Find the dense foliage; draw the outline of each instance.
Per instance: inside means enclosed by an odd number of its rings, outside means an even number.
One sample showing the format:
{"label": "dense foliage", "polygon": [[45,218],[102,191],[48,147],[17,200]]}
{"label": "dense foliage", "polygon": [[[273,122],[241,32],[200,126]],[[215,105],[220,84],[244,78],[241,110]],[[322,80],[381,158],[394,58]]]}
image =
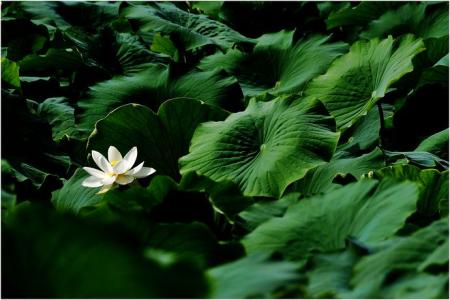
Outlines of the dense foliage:
{"label": "dense foliage", "polygon": [[[448,298],[448,71],[448,2],[34,2],[2,2],[2,293],[3,297],[31,298],[240,298],[257,297],[280,298]],[[111,145],[124,154],[137,146],[137,162],[155,169],[156,173],[98,194],[99,188],[82,186],[89,174],[82,167],[95,167],[100,158],[92,149],[106,156]]]}

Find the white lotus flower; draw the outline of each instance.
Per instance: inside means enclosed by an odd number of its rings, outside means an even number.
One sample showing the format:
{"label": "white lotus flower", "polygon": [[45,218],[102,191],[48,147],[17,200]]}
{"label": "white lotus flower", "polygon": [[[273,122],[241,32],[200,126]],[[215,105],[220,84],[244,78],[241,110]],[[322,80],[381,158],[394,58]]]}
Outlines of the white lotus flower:
{"label": "white lotus flower", "polygon": [[133,147],[123,158],[121,154],[116,147],[110,146],[108,150],[108,159],[98,152],[93,150],[92,153],[92,157],[94,161],[100,169],[100,170],[88,167],[83,167],[84,170],[92,176],[90,176],[82,182],[82,186],[89,187],[103,187],[98,193],[104,193],[111,189],[115,184],[124,185],[129,184],[137,178],[143,178],[153,174],[156,170],[148,167],[144,167],[144,161],[132,169],[137,157],[137,147]]}

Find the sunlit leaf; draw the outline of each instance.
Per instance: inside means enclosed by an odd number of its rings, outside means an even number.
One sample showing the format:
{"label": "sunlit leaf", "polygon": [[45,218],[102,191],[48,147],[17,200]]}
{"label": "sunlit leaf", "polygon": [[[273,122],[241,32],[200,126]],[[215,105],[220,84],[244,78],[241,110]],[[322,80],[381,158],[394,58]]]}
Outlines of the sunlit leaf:
{"label": "sunlit leaf", "polygon": [[339,134],[334,131],[334,120],[328,116],[322,104],[317,101],[306,101],[292,97],[288,99],[282,98],[268,102],[262,102],[252,101],[244,112],[232,114],[225,121],[204,123],[198,127],[191,142],[190,153],[180,159],[181,169],[182,174],[193,171],[217,181],[228,180],[238,183],[245,196],[266,196],[279,197],[290,183],[303,177],[308,170],[329,160],[334,151]]}

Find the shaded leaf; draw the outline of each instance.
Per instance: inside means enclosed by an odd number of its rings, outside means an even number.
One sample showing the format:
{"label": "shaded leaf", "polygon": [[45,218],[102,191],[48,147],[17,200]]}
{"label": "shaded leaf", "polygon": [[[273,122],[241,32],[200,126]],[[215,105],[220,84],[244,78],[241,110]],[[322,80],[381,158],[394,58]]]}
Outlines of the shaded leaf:
{"label": "shaded leaf", "polygon": [[222,23],[210,19],[203,15],[193,14],[184,11],[176,7],[175,4],[168,2],[154,2],[145,6],[141,5],[132,5],[124,10],[124,15],[129,19],[139,22],[139,32],[145,35],[154,32],[158,32],[176,37],[182,44],[186,50],[191,50],[206,45],[213,44],[224,48],[231,47],[233,44],[241,42],[252,42],[252,39],[247,38]]}
{"label": "shaded leaf", "polygon": [[299,277],[297,272],[298,265],[292,262],[270,261],[268,255],[264,253],[251,255],[236,261],[208,270],[207,275],[211,278],[212,286],[211,298],[240,298],[267,297],[277,288],[293,282]]}
{"label": "shaded leaf", "polygon": [[376,170],[385,166],[384,157],[382,151],[378,148],[367,154],[357,157],[337,157],[332,159],[331,161],[312,170],[308,171],[305,177],[298,182],[294,184],[296,190],[306,195],[310,195],[327,192],[331,190],[335,187],[334,180],[337,176],[346,176],[351,175],[358,179],[364,174]]}
{"label": "shaded leaf", "polygon": [[[376,253],[361,259],[355,267],[351,283],[354,288],[350,293],[343,294],[343,297],[350,298],[379,298],[387,288],[382,286],[387,276],[394,271],[413,272],[417,271],[422,262],[426,261],[429,256],[436,248],[444,243],[448,238],[448,219],[442,219],[414,233],[410,237],[399,238],[383,249]],[[448,277],[443,275],[436,278],[439,284],[432,289],[424,289],[424,286],[433,285],[437,283],[433,279],[419,273],[412,277],[419,276],[412,283],[408,283],[408,286],[413,289],[405,292],[410,293],[415,297],[434,298],[443,293]],[[393,295],[400,296],[394,291],[407,283],[401,283],[397,280],[394,284],[398,284],[400,287],[392,287],[390,292],[386,295]],[[427,279],[424,285],[414,286],[421,280]],[[404,279],[400,276],[400,281]]]}
{"label": "shaded leaf", "polygon": [[291,193],[275,201],[260,201],[250,206],[238,215],[243,220],[242,224],[247,230],[251,231],[266,221],[272,218],[277,217],[282,217],[290,205],[297,203],[300,195],[297,193]]}
{"label": "shaded leaf", "polygon": [[63,137],[72,135],[72,133],[76,132],[74,110],[67,102],[67,100],[63,97],[57,97],[55,98],[49,98],[40,104],[38,108],[38,115],[42,118],[46,119],[49,123],[52,128],[52,134],[53,140],[58,141],[62,139]]}
{"label": "shaded leaf", "polygon": [[444,160],[433,154],[428,152],[422,151],[398,152],[394,151],[390,151],[384,150],[384,154],[388,157],[393,160],[397,159],[406,158],[407,162],[409,162],[415,165],[422,167],[430,168],[435,167],[441,167],[448,170],[449,165],[448,161]]}
{"label": "shaded leaf", "polygon": [[70,179],[64,182],[63,187],[52,194],[52,202],[55,207],[58,211],[65,212],[71,212],[75,214],[78,214],[82,208],[89,206],[93,206],[100,203],[103,199],[103,195],[98,194],[96,193],[100,190],[95,188],[90,188],[82,186],[81,183],[90,175],[82,169],[77,169]]}
{"label": "shaded leaf", "polygon": [[328,30],[336,27],[352,25],[365,25],[371,20],[375,19],[382,14],[387,10],[398,5],[393,2],[362,2],[355,6],[349,5],[331,13],[326,21]]}
{"label": "shaded leaf", "polygon": [[273,218],[255,229],[242,240],[246,250],[250,253],[263,250],[280,251],[288,257],[297,259],[307,256],[309,251],[316,251],[323,252],[339,250],[344,247],[346,238],[351,236],[363,243],[371,244],[380,242],[394,235],[403,225],[407,217],[415,211],[416,204],[418,197],[418,189],[414,183],[406,182],[397,184],[387,181],[380,182],[364,180],[350,184],[321,196],[305,199],[294,205],[290,206],[283,217]]}
{"label": "shaded leaf", "polygon": [[376,37],[382,38],[391,35],[399,36],[401,34],[412,33],[425,39],[430,38],[439,38],[448,35],[448,7],[434,12],[435,13],[426,13],[427,3],[418,3],[409,3],[401,6],[395,10],[391,10],[382,15],[376,20],[374,20],[368,24],[368,29],[361,34],[361,37],[369,39]]}
{"label": "shaded leaf", "polygon": [[14,214],[10,215],[3,230],[3,237],[8,245],[2,252],[2,259],[8,258],[8,262],[2,265],[2,271],[8,274],[4,296],[24,298],[32,297],[53,298],[107,298],[122,297],[145,298],[174,298],[205,297],[207,285],[201,272],[191,264],[178,260],[163,268],[157,261],[144,258],[136,241],[122,232],[111,232],[102,227],[81,222],[67,215],[60,215],[46,208],[25,203],[16,209]]}
{"label": "shaded leaf", "polygon": [[405,180],[409,180],[417,183],[419,188],[419,199],[417,204],[418,212],[421,216],[420,221],[427,221],[425,218],[435,219],[439,214],[439,204],[443,201],[448,201],[448,171],[440,172],[434,169],[429,169],[421,170],[415,166],[407,165],[394,165],[376,171],[370,175],[377,179],[381,179],[387,177],[395,179],[400,182]]}
{"label": "shaded leaf", "polygon": [[138,103],[149,107],[157,112],[159,106],[164,102],[171,99],[182,97],[192,98],[233,111],[242,106],[239,97],[235,92],[235,79],[223,76],[218,72],[214,71],[208,72],[199,72],[195,71],[182,76],[172,76],[170,70],[165,67],[155,65],[145,71],[131,76],[123,76],[99,83],[91,87],[89,93],[89,97],[78,102],[78,105],[84,110],[81,116],[80,127],[90,130],[92,130],[94,125],[99,119],[103,118],[112,110],[122,105],[129,103]]}
{"label": "shaded leaf", "polygon": [[179,257],[196,262],[199,266],[203,267],[216,265],[217,263],[226,261],[231,259],[235,259],[243,253],[243,247],[240,245],[227,244],[223,243],[219,244],[213,233],[209,230],[207,226],[201,223],[195,222],[190,224],[158,224],[152,228],[146,239],[146,244],[152,248],[159,249],[174,253]]}
{"label": "shaded leaf", "polygon": [[260,37],[252,53],[248,54],[235,49],[230,50],[224,54],[219,52],[202,60],[199,67],[206,70],[211,70],[215,68],[221,68],[237,77],[245,95],[251,97],[266,91],[276,95],[288,93],[298,93],[307,82],[316,76],[323,73],[334,59],[345,52],[347,46],[343,43],[327,43],[330,37],[316,36],[301,40],[296,43],[293,42],[294,31],[281,31],[277,33],[266,34]]}
{"label": "shaded leaf", "polygon": [[165,102],[156,114],[145,106],[134,104],[129,104],[116,109],[105,118],[99,121],[94,132],[90,137],[88,143],[88,148],[107,154],[108,147],[112,145],[118,148],[121,153],[125,153],[135,145],[138,149],[138,161],[145,161],[145,166],[153,167],[160,174],[171,175],[174,179],[179,179],[178,159],[188,152],[190,140],[197,126],[203,122],[213,120],[222,120],[229,114],[224,111],[196,100],[185,98],[180,98]]}

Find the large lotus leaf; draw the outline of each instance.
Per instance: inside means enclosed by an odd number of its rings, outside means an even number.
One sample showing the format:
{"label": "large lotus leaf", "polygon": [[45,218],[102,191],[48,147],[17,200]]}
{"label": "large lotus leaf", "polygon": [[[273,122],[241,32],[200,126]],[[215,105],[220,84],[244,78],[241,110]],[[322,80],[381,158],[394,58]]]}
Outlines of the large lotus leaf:
{"label": "large lotus leaf", "polygon": [[448,156],[449,140],[449,130],[448,128],[441,131],[430,136],[421,142],[414,151],[423,151],[431,153],[448,160],[449,154]]}
{"label": "large lotus leaf", "polygon": [[229,181],[216,182],[204,176],[199,176],[194,172],[190,172],[183,176],[179,185],[181,189],[188,191],[204,192],[208,194],[209,199],[217,212],[225,215],[229,220],[234,220],[236,215],[237,214],[245,209],[249,206],[254,203],[254,198],[243,196],[239,187],[236,183]]}
{"label": "large lotus leaf", "polygon": [[449,251],[448,253],[449,245],[449,241],[448,239],[443,243],[442,243],[428,255],[428,256],[418,267],[419,271],[423,271],[430,270],[434,267],[439,266],[443,266],[448,263],[449,259]]}
{"label": "large lotus leaf", "polygon": [[58,70],[71,71],[76,71],[85,66],[82,58],[79,53],[70,48],[51,48],[44,54],[31,54],[24,57],[19,63],[21,70],[21,75],[39,76],[53,76]]}
{"label": "large lotus leaf", "polygon": [[379,291],[377,298],[386,299],[448,299],[448,274],[443,273],[437,274],[424,273],[420,272],[421,273],[411,274],[403,277],[392,284],[387,286],[383,286]]}
{"label": "large lotus leaf", "polygon": [[264,34],[268,33],[277,32],[284,29],[301,28],[302,34],[306,34],[319,31],[317,29],[323,27],[323,22],[318,17],[319,13],[316,3],[307,1],[283,1],[279,2],[269,1],[223,1],[222,7],[220,8],[219,19],[222,23],[228,24],[234,29],[247,36],[257,38]]}
{"label": "large lotus leaf", "polygon": [[[318,254],[314,256],[310,263],[310,268],[307,272],[308,281],[307,290],[308,296],[312,298],[392,298],[396,299],[407,298],[425,298],[430,299],[437,298],[441,298],[440,295],[445,294],[445,286],[448,281],[448,275],[445,273],[434,275],[423,272],[421,266],[425,263],[421,263],[426,256],[425,262],[430,261],[435,257],[439,265],[445,265],[448,260],[448,244],[444,242],[437,249],[437,251],[430,251],[421,257],[417,256],[413,257],[410,254],[411,250],[408,250],[408,261],[398,264],[394,257],[391,258],[396,261],[393,269],[398,269],[395,277],[382,283],[378,290],[372,290],[372,294],[363,294],[370,291],[364,291],[360,294],[356,295],[352,293],[352,289],[351,280],[355,266],[359,261],[362,255],[357,253],[353,248],[340,252],[325,254]],[[389,277],[389,272],[396,273],[385,264],[385,271]],[[418,269],[419,272],[415,273],[411,268],[416,265],[421,264]],[[403,252],[399,251],[395,255],[401,256]],[[363,259],[369,259],[372,255],[368,255]],[[380,272],[376,274],[380,277]],[[392,243],[398,243],[398,240]]]}
{"label": "large lotus leaf", "polygon": [[412,33],[425,39],[430,38],[439,38],[448,35],[448,6],[436,11],[432,13],[427,13],[426,11],[428,4],[419,2],[415,3],[409,3],[402,6],[395,10],[390,10],[377,19],[368,24],[368,29],[361,34],[361,37],[368,38],[368,39],[376,37],[382,38],[390,34],[397,36],[406,33]]}
{"label": "large lotus leaf", "polygon": [[71,28],[64,31],[64,36],[73,48],[77,51],[82,54],[84,64],[90,67],[95,67],[98,72],[107,78],[113,75],[130,75],[143,71],[152,65],[152,63],[167,63],[169,59],[165,59],[156,53],[151,52],[141,41],[138,36],[127,33],[114,32],[108,28],[102,30],[97,34],[93,35],[80,29]]}
{"label": "large lotus leaf", "polygon": [[[409,237],[387,241],[385,245],[372,248],[369,252],[357,253],[353,247],[340,252],[314,255],[309,264],[310,268],[307,271],[308,283],[307,290],[310,297],[355,298],[436,298],[443,292],[443,288],[448,280],[448,274],[431,275],[424,272],[428,267],[444,266],[448,261],[448,239],[443,239],[444,227],[436,223],[427,228],[422,230]],[[366,261],[371,261],[372,265],[366,265],[364,270],[359,269],[355,275],[362,276],[369,282],[375,278],[378,289],[371,287],[367,290],[360,289],[357,294],[353,292],[351,282],[356,264],[360,261],[361,257]],[[419,235],[432,244],[427,246],[417,238]],[[395,275],[389,280],[383,280],[390,275]],[[436,230],[438,234],[432,234],[430,230]],[[422,231],[428,231],[428,235],[421,234]],[[372,274],[358,274],[367,271]],[[356,285],[357,290],[362,287]],[[378,262],[382,264],[380,268]]]}
{"label": "large lotus leaf", "polygon": [[[70,164],[70,159],[59,149],[52,139],[52,134],[50,126],[36,115],[34,110],[30,106],[31,103],[23,98],[7,92],[6,90],[2,89],[2,126],[9,129],[2,132],[3,138],[9,143],[4,143],[2,147],[2,158],[7,159],[16,172],[17,179],[21,182],[30,180],[35,188],[40,189],[48,179],[53,179],[54,184],[53,189],[60,184],[58,177],[66,177]],[[33,196],[34,187],[21,189],[21,191],[32,195],[27,195],[27,199]],[[49,196],[49,190],[44,195],[38,195],[46,197]]]}
{"label": "large lotus leaf", "polygon": [[91,87],[88,98],[78,102],[78,104],[84,111],[81,116],[80,127],[87,130],[92,130],[93,126],[99,119],[103,118],[111,111],[121,105],[129,103],[138,103],[147,106],[156,111],[163,102],[167,100],[182,97],[192,98],[233,111],[240,109],[242,105],[240,101],[240,97],[236,90],[236,80],[230,77],[225,77],[217,71],[205,72],[194,71],[190,73],[180,76],[171,76],[169,68],[161,66],[156,65],[143,72],[130,76],[124,76],[116,77],[110,80],[102,82]]}
{"label": "large lotus leaf", "polygon": [[29,20],[22,18],[17,18],[13,17],[9,18],[5,18],[2,13],[2,50],[1,48],[2,56],[14,61],[20,61],[25,55],[38,52],[44,47],[48,39],[48,30],[43,26],[35,25]]}
{"label": "large lotus leaf", "polygon": [[389,181],[378,182],[373,180],[361,180],[320,196],[305,199],[294,205],[290,206],[283,217],[273,218],[255,229],[243,239],[243,244],[249,253],[265,250],[277,250],[292,258],[301,258],[306,256],[309,251],[316,251],[323,252],[339,250],[345,247],[345,239],[351,236],[364,243],[369,244],[380,242],[392,236],[403,226],[405,221],[415,210],[418,197],[418,189],[415,184],[410,182],[396,183]]}
{"label": "large lotus leaf", "polygon": [[296,281],[299,277],[297,270],[299,266],[296,263],[284,261],[271,261],[266,253],[258,253],[243,258],[230,263],[213,268],[208,270],[207,275],[211,278],[212,290],[210,296],[211,298],[226,299],[252,298],[257,297],[271,298],[269,294],[277,288]]}
{"label": "large lotus leaf", "polygon": [[180,9],[174,4],[169,2],[154,2],[147,5],[133,5],[125,9],[123,13],[126,18],[138,22],[139,26],[139,33],[143,35],[150,43],[152,39],[147,38],[158,32],[171,35],[178,40],[179,40],[186,50],[191,50],[206,45],[216,45],[226,49],[240,42],[252,42],[252,40],[242,35],[220,22],[212,20],[204,15],[193,14]]}
{"label": "large lotus leaf", "polygon": [[286,211],[288,207],[298,202],[299,197],[299,193],[290,193],[275,201],[273,200],[265,201],[261,201],[257,202],[250,206],[239,214],[241,221],[243,227],[249,231],[251,231],[261,224],[270,219],[274,217],[282,217]]}
{"label": "large lotus leaf", "polygon": [[87,27],[93,29],[97,28],[104,23],[118,16],[119,10],[119,3],[95,2],[79,2],[61,1],[57,2],[45,1],[39,2],[21,2],[20,5],[29,15],[32,22],[36,24],[42,24],[51,29],[58,28],[64,30],[73,26]]}
{"label": "large lotus leaf", "polygon": [[194,222],[189,224],[158,224],[150,228],[145,240],[145,244],[153,249],[158,249],[174,253],[177,256],[196,262],[200,267],[209,267],[229,261],[230,258],[235,259],[243,254],[243,247],[239,244],[235,245],[222,242],[220,244],[216,238],[206,225],[198,222]]}
{"label": "large lotus leaf", "polygon": [[[432,66],[424,70],[421,75],[418,83],[417,88],[427,85],[440,84],[444,86],[448,86],[448,79],[447,81],[449,70],[449,55],[448,53],[444,56]],[[447,38],[448,41],[448,35]]]}
{"label": "large lotus leaf", "polygon": [[156,114],[145,106],[134,104],[125,105],[115,110],[96,124],[96,128],[90,137],[88,143],[88,148],[107,154],[108,147],[112,145],[118,148],[121,153],[125,153],[133,147],[137,145],[138,153],[138,162],[145,161],[145,165],[156,169],[159,174],[166,174],[175,178],[179,178],[178,165],[178,158],[188,153],[189,143],[196,128],[201,122],[222,120],[229,114],[222,110],[194,99],[180,98],[165,102]]}
{"label": "large lotus leaf", "polygon": [[214,18],[215,19],[217,19],[219,15],[220,9],[223,5],[225,1],[192,1],[191,4],[193,9],[197,9],[198,11]]}
{"label": "large lotus leaf", "polygon": [[371,152],[358,157],[333,158],[331,161],[312,170],[308,171],[305,177],[295,184],[295,190],[307,195],[311,195],[331,190],[335,185],[332,181],[338,176],[346,176],[351,175],[358,179],[364,174],[376,170],[385,166],[384,157],[382,151],[377,148]]}
{"label": "large lotus leaf", "polygon": [[366,115],[361,117],[349,130],[345,131],[340,140],[340,145],[338,145],[336,152],[344,153],[348,153],[353,156],[356,153],[368,151],[373,149],[379,143],[380,139],[380,133],[381,125],[378,108],[374,106]]}
{"label": "large lotus leaf", "polygon": [[402,163],[407,162],[416,165],[420,167],[431,168],[436,168],[438,167],[442,169],[448,169],[449,165],[449,162],[431,153],[423,151],[406,151],[408,152],[391,151],[385,150],[384,152],[385,156],[394,162],[397,160],[397,163]]}
{"label": "large lotus leaf", "polygon": [[63,97],[56,97],[54,98],[48,98],[43,102],[39,104],[38,111],[38,115],[42,118],[48,121],[48,122],[52,128],[52,136],[54,141],[58,141],[67,136],[71,136],[76,130],[74,113],[74,109],[67,103],[67,99]]}
{"label": "large lotus leaf", "polygon": [[321,103],[317,101],[308,101],[294,97],[286,98],[282,97],[269,102],[258,102],[253,99],[245,111],[230,115],[224,122],[210,122],[202,124],[198,127],[192,139],[190,153],[180,159],[181,169],[182,174],[193,171],[210,178],[215,181],[229,180],[238,184],[244,195],[255,196],[279,197],[290,183],[303,177],[308,170],[329,160],[334,152],[339,135],[335,130],[334,120],[329,116]]}
{"label": "large lotus leaf", "polygon": [[315,36],[293,43],[293,31],[283,31],[273,34],[266,34],[260,37],[252,53],[248,54],[233,48],[224,54],[220,52],[204,58],[200,64],[200,68],[208,70],[220,68],[237,77],[245,95],[252,97],[267,91],[275,95],[299,92],[308,81],[320,74],[324,73],[332,61],[347,50],[347,45],[343,43],[327,43],[330,37]]}
{"label": "large lotus leaf", "polygon": [[314,255],[310,261],[309,265],[312,266],[307,271],[308,283],[306,288],[308,296],[312,298],[339,298],[338,295],[343,292],[347,292],[350,288],[350,280],[353,267],[360,257],[358,253],[353,247],[340,252],[323,254],[322,253]]}
{"label": "large lotus leaf", "polygon": [[180,184],[176,184],[174,180],[167,176],[157,175],[152,180],[147,190],[150,194],[145,201],[150,200],[158,205],[151,208],[150,215],[150,220],[162,223],[183,223],[188,224],[194,222],[200,222],[208,225],[211,229],[215,229],[216,225],[219,221],[207,194],[202,191],[184,189]]}
{"label": "large lotus leaf", "polygon": [[435,169],[429,169],[421,170],[415,166],[407,165],[394,165],[376,171],[370,175],[377,179],[386,178],[386,177],[393,178],[399,181],[409,180],[417,183],[420,191],[418,203],[417,202],[418,212],[421,216],[421,221],[425,218],[436,218],[439,214],[439,204],[443,201],[448,202],[448,181],[449,183],[448,175],[448,171],[440,172]]}
{"label": "large lotus leaf", "polygon": [[151,47],[151,50],[157,53],[161,53],[161,54],[169,56],[173,61],[178,62],[179,62],[180,58],[180,53],[174,44],[169,37],[163,36],[158,33],[154,35]]}
{"label": "large lotus leaf", "polygon": [[[388,276],[396,271],[405,271],[415,272],[419,271],[421,265],[434,253],[435,249],[444,244],[448,241],[448,219],[442,219],[414,233],[410,236],[397,239],[388,247],[380,251],[361,259],[354,269],[354,274],[351,280],[351,285],[355,288],[349,293],[341,295],[345,298],[380,298],[385,289],[384,284]],[[435,298],[442,294],[449,276],[445,275],[436,288],[432,289],[424,289],[424,287],[432,283],[427,280],[418,286],[410,283],[411,291],[404,291],[413,294],[413,298]],[[446,251],[446,260],[448,263],[448,251]],[[394,291],[391,291],[390,295],[395,295]],[[416,284],[421,282],[416,280]],[[424,276],[418,273],[418,276]]]}
{"label": "large lotus leaf", "polygon": [[52,193],[52,202],[55,207],[58,211],[65,212],[72,212],[76,214],[83,208],[89,206],[93,206],[101,202],[104,196],[97,194],[98,189],[84,187],[80,184],[90,175],[82,169],[77,169],[70,179],[64,182],[64,184],[62,188]]}
{"label": "large lotus leaf", "polygon": [[309,96],[319,99],[324,103],[331,115],[335,116],[338,128],[342,129],[350,126],[359,118],[370,110],[378,100],[384,97],[392,84],[405,74],[413,70],[412,59],[416,54],[424,50],[422,41],[415,38],[411,35],[407,35],[394,45],[394,40],[391,36],[384,40],[374,39],[367,41],[359,41],[353,44],[349,53],[339,58],[332,64],[327,73],[313,80],[305,92]]}
{"label": "large lotus leaf", "polygon": [[372,20],[377,18],[389,9],[398,5],[394,2],[370,1],[364,1],[355,6],[350,4],[338,10],[331,13],[326,21],[328,30],[337,27],[352,25],[364,25]]}
{"label": "large lotus leaf", "polygon": [[2,271],[9,275],[5,278],[2,294],[9,298],[131,298],[198,298],[205,297],[208,289],[206,279],[201,271],[190,263],[177,258],[166,266],[154,259],[144,257],[142,247],[135,238],[122,230],[98,226],[92,222],[86,223],[67,215],[61,215],[45,207],[24,203],[15,209],[2,226],[2,238],[5,243],[2,252]]}
{"label": "large lotus leaf", "polygon": [[2,72],[1,76],[2,82],[6,83],[6,84],[15,88],[20,88],[19,67],[15,62],[8,59],[2,56],[1,61],[1,66]]}

